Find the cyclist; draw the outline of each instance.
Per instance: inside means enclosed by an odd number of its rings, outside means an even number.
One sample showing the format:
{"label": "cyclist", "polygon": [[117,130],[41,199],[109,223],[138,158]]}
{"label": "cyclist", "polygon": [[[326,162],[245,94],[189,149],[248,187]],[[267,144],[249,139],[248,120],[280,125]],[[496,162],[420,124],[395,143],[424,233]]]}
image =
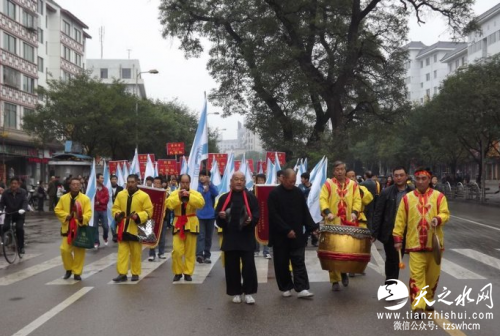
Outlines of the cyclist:
{"label": "cyclist", "polygon": [[20,180],[16,177],[11,178],[9,188],[3,192],[0,202],[0,210],[4,210],[6,214],[2,230],[2,234],[10,229],[11,222],[16,222],[16,230],[17,244],[20,254],[25,254],[24,245],[24,231],[25,213],[28,207],[27,193],[26,190],[20,188]]}

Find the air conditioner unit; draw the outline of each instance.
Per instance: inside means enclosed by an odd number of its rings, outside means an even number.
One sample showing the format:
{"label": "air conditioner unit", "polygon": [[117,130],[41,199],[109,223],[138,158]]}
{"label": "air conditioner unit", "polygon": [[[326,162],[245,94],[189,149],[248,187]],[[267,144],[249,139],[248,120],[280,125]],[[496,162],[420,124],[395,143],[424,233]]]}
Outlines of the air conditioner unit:
{"label": "air conditioner unit", "polygon": [[37,32],[37,29],[33,27],[26,27],[26,28],[29,32],[33,33]]}

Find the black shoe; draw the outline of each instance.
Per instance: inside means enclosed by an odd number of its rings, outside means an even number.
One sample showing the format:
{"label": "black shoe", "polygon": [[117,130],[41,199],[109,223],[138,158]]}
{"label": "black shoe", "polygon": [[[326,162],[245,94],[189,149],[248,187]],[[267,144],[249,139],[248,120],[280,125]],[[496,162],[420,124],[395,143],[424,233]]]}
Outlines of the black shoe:
{"label": "black shoe", "polygon": [[20,248],[19,250],[19,254],[21,255],[25,254],[25,249],[24,248]]}
{"label": "black shoe", "polygon": [[205,258],[204,261],[205,264],[211,264],[211,259],[209,258]]}
{"label": "black shoe", "polygon": [[81,281],[82,279],[80,275],[75,274],[74,276],[74,280]]}
{"label": "black shoe", "polygon": [[118,241],[117,236],[113,236],[112,241],[115,243],[119,242]]}
{"label": "black shoe", "polygon": [[185,281],[192,281],[192,276],[190,275],[185,274],[184,277]]}
{"label": "black shoe", "polygon": [[127,281],[127,277],[128,276],[124,275],[119,274],[116,278],[113,279],[114,282],[125,282]]}
{"label": "black shoe", "polygon": [[204,262],[204,258],[202,256],[198,256],[196,259],[198,263],[203,264]]}
{"label": "black shoe", "polygon": [[181,280],[182,276],[182,274],[176,274],[173,279],[173,282],[177,282]]}
{"label": "black shoe", "polygon": [[65,280],[70,278],[72,274],[72,271],[66,271],[65,276],[64,274],[63,279],[65,279]]}
{"label": "black shoe", "polygon": [[349,285],[349,278],[346,273],[341,273],[342,281],[343,286],[346,287]]}
{"label": "black shoe", "polygon": [[134,282],[139,281],[139,275],[132,275],[131,280],[132,281]]}

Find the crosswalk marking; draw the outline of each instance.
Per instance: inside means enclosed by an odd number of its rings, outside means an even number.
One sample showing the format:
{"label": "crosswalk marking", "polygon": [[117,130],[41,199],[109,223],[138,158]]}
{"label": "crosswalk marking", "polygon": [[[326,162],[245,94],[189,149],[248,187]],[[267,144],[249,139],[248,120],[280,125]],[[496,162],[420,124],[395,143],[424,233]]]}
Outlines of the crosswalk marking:
{"label": "crosswalk marking", "polygon": [[317,255],[317,250],[306,250],[305,255],[305,262],[309,280],[309,282],[329,282],[329,275],[328,271],[322,269],[321,266],[320,261]]}
{"label": "crosswalk marking", "polygon": [[190,282],[182,280],[174,283],[176,285],[186,284],[187,285],[198,284],[202,284],[209,274],[217,261],[220,258],[221,252],[213,252],[211,255],[212,264],[196,264],[194,272],[192,276],[193,280],[194,281],[190,281]]}
{"label": "crosswalk marking", "polygon": [[[81,276],[83,280],[95,274],[116,263],[117,257],[117,253],[112,253],[88,265],[85,265]],[[71,285],[81,282],[75,280],[71,278],[66,280],[60,278],[50,282],[46,285]]]}
{"label": "crosswalk marking", "polygon": [[476,251],[472,249],[453,249],[451,250],[461,254],[478,261],[482,263],[500,270],[500,260],[498,259]]}
{"label": "crosswalk marking", "polygon": [[116,282],[111,281],[107,284],[124,285],[135,285],[142,281],[145,277],[151,273],[159,267],[169,259],[171,258],[171,253],[166,253],[165,255],[166,259],[157,259],[158,261],[151,262],[147,261],[147,259],[142,260],[142,271],[140,276],[139,277],[139,281],[132,282],[129,277],[129,281],[125,282],[116,283]]}
{"label": "crosswalk marking", "polygon": [[443,258],[442,261],[441,266],[441,270],[444,272],[449,274],[454,277],[458,279],[485,279],[484,277],[469,270],[463,267],[448,260]]}
{"label": "crosswalk marking", "polygon": [[[12,265],[15,265],[27,260],[40,256],[42,254],[24,254],[22,259],[18,259],[18,261]],[[0,257],[1,258],[0,261],[0,270],[7,268],[10,264],[2,257]]]}
{"label": "crosswalk marking", "polygon": [[257,272],[258,283],[267,283],[268,281],[269,261],[269,259],[264,258],[260,257],[256,257],[255,260],[255,264]]}
{"label": "crosswalk marking", "polygon": [[62,265],[61,257],[59,256],[39,264],[8,275],[4,277],[0,278],[0,286],[4,286],[12,284],[43,272],[58,266]]}
{"label": "crosswalk marking", "polygon": [[385,276],[385,262],[380,253],[377,249],[375,244],[371,244],[371,256],[375,259],[375,263],[370,262],[370,267],[376,271],[378,273],[384,276]]}

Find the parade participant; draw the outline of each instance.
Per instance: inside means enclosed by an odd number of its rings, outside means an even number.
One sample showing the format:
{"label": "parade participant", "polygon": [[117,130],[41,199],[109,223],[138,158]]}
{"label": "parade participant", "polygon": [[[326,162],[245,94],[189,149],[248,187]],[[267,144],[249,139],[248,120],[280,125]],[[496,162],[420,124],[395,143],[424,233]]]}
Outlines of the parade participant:
{"label": "parade participant", "polygon": [[18,250],[20,254],[25,254],[24,243],[24,233],[25,213],[28,209],[27,193],[25,189],[20,188],[20,180],[16,177],[11,178],[9,188],[3,192],[0,202],[0,210],[2,210],[6,213],[4,223],[2,227],[2,232],[0,232],[3,238],[3,233],[9,230],[12,222],[16,222],[16,234]]}
{"label": "parade participant", "polygon": [[[307,172],[305,172],[301,174],[300,179],[301,177],[301,182],[298,187],[302,192],[305,198],[306,202],[308,198],[310,191],[312,187],[312,183],[310,181],[310,174]],[[311,242],[312,246],[317,247],[318,245],[318,237],[319,236],[310,234],[311,238]],[[307,245],[307,240],[306,242],[306,247]]]}
{"label": "parade participant", "polygon": [[49,197],[49,211],[54,211],[55,206],[57,205],[56,199],[57,189],[57,183],[58,183],[55,176],[51,176],[50,182],[49,182],[47,190],[47,193]]}
{"label": "parade participant", "polygon": [[[161,259],[166,259],[165,253],[166,237],[167,227],[163,224],[162,230],[160,234],[159,241],[157,246],[158,250],[158,258]],[[152,187],[156,189],[161,189],[165,190],[162,187],[162,178],[158,176],[154,178]],[[155,260],[156,254],[156,248],[150,248],[149,253],[148,261],[152,262]],[[165,191],[165,197],[164,208],[166,211],[166,202],[168,197],[168,193],[166,189]]]}
{"label": "parade participant", "polygon": [[[346,178],[346,164],[340,160],[333,163],[334,171],[334,178],[328,179],[322,187],[320,194],[320,208],[322,213],[325,218],[325,225],[343,225],[358,226],[357,222],[362,203],[358,185],[356,182]],[[332,291],[340,291],[339,280],[346,288],[349,283],[349,278],[346,273],[330,272],[330,280],[332,284]]]}
{"label": "parade participant", "polygon": [[197,235],[199,232],[199,223],[196,214],[196,210],[203,208],[205,202],[203,197],[198,191],[190,190],[191,177],[185,173],[180,179],[180,184],[179,188],[170,194],[167,200],[167,207],[174,212],[175,217],[174,222],[172,262],[172,268],[174,275],[174,282],[180,281],[184,273],[184,281],[192,281],[192,275],[194,271],[197,239]]}
{"label": "parade participant", "polygon": [[282,183],[284,172],[283,170],[278,170],[277,173],[277,184],[282,184]]}
{"label": "parade participant", "polygon": [[[66,272],[63,278],[68,279],[74,273],[74,280],[81,280],[86,252],[84,248],[75,247],[71,244],[76,235],[77,225],[81,226],[88,225],[92,215],[92,210],[90,198],[81,192],[81,181],[77,178],[72,178],[70,185],[70,192],[62,196],[54,210],[55,213],[62,225],[60,230],[62,238],[60,249],[64,268]],[[74,210],[76,201],[80,204],[82,210],[80,215]]]}
{"label": "parade participant", "polygon": [[368,170],[364,174],[365,180],[359,185],[365,187],[371,193],[373,197],[373,201],[365,207],[365,214],[367,221],[368,228],[371,229],[373,219],[373,215],[375,208],[381,189],[380,183],[376,180],[373,179],[374,176],[372,172]]}
{"label": "parade participant", "polygon": [[104,178],[103,174],[99,173],[96,176],[97,187],[94,202],[94,225],[97,229],[97,234],[95,239],[94,248],[98,249],[100,245],[100,241],[98,232],[99,230],[99,222],[100,220],[103,230],[103,238],[105,246],[109,245],[108,244],[108,236],[109,232],[108,217],[107,208],[109,200],[109,193],[108,189],[104,185]]}
{"label": "parade participant", "polygon": [[406,238],[405,249],[409,254],[409,266],[410,272],[409,289],[412,302],[411,306],[416,318],[421,318],[424,311],[434,311],[434,306],[427,304],[433,301],[439,278],[441,266],[437,264],[433,254],[432,236],[434,232],[437,235],[442,254],[444,247],[443,226],[449,219],[450,215],[445,195],[438,191],[430,188],[432,174],[428,168],[420,168],[415,171],[416,190],[406,194],[403,198],[398,209],[395,226],[393,232],[394,246],[396,250],[401,250],[403,238]]}
{"label": "parade participant", "polygon": [[[399,279],[399,259],[398,252],[394,247],[394,242],[392,234],[394,227],[397,211],[403,196],[412,191],[412,189],[406,182],[408,176],[405,168],[401,166],[393,169],[393,176],[394,184],[384,189],[380,195],[374,213],[373,222],[371,230],[372,238],[373,243],[377,239],[383,243],[386,257],[385,265],[386,285],[390,284],[389,279]],[[404,254],[404,246],[401,253]]]}
{"label": "parade participant", "polygon": [[120,192],[117,196],[112,208],[112,213],[117,224],[118,251],[117,262],[117,268],[118,276],[112,280],[118,282],[122,282],[127,281],[127,276],[129,268],[129,262],[132,276],[130,281],[138,281],[141,273],[141,263],[142,245],[137,236],[138,232],[137,225],[144,223],[153,216],[153,206],[150,198],[148,194],[138,189],[139,178],[136,174],[132,174],[127,177],[127,189]]}
{"label": "parade participant", "polygon": [[153,187],[154,178],[152,176],[148,176],[145,181],[145,186],[149,187]]}
{"label": "parade participant", "polygon": [[[226,290],[227,295],[233,296],[233,303],[241,303],[241,295],[244,295],[244,301],[248,304],[254,304],[255,300],[252,295],[257,292],[258,285],[257,274],[253,253],[255,246],[255,226],[259,219],[259,209],[257,199],[252,193],[245,189],[246,180],[245,175],[241,172],[237,171],[232,176],[230,182],[230,187],[231,191],[221,196],[218,202],[216,209],[217,216],[216,220],[219,227],[223,229],[223,237],[221,249],[224,253],[225,262]],[[243,277],[243,285],[241,281]]]}
{"label": "parade participant", "polygon": [[[281,185],[273,189],[269,195],[268,201],[269,227],[269,245],[273,247],[274,257],[274,268],[278,287],[284,297],[291,297],[291,289],[295,289],[299,298],[313,297],[313,293],[309,292],[309,282],[305,262],[305,249],[308,232],[314,232],[316,235],[318,227],[314,222],[311,216],[303,195],[299,188],[295,186],[296,180],[296,174],[294,170],[289,168],[284,171]],[[292,267],[293,277],[292,281],[290,269],[290,262]]]}
{"label": "parade participant", "polygon": [[266,175],[264,174],[257,174],[256,177],[256,184],[265,184],[266,182]]}
{"label": "parade participant", "polygon": [[[112,203],[114,204],[117,194],[123,190],[123,187],[118,185],[118,179],[116,175],[111,175],[110,178],[111,185],[112,199]],[[113,225],[111,228],[113,242],[117,243],[118,239],[117,241],[116,229]]]}
{"label": "parade participant", "polygon": [[211,264],[211,253],[210,251],[212,243],[212,238],[214,230],[215,213],[214,210],[215,199],[218,195],[218,189],[210,180],[210,171],[202,170],[199,176],[200,179],[198,187],[198,191],[203,196],[205,203],[204,207],[196,212],[199,222],[200,230],[197,238],[196,259],[198,263],[204,263]]}

